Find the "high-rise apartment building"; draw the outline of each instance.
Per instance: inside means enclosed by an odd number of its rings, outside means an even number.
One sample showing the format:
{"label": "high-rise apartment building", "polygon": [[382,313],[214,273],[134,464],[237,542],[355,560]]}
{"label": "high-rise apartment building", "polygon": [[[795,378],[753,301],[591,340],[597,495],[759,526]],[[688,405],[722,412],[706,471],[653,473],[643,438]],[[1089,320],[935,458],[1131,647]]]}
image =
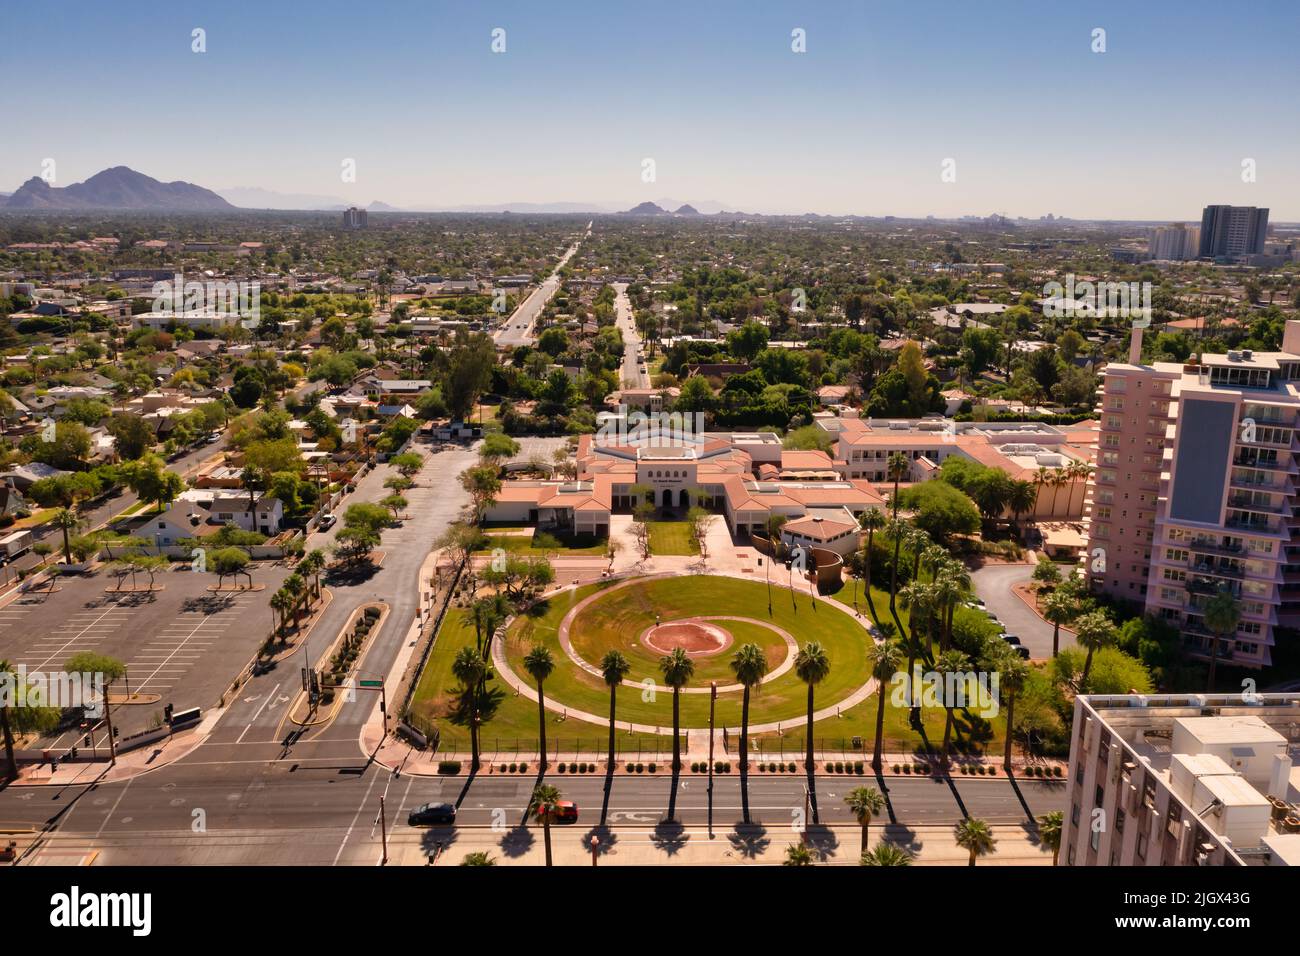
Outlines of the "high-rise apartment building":
{"label": "high-rise apartment building", "polygon": [[356,207],[351,207],[343,212],[343,226],[347,229],[363,229],[367,227],[368,223],[368,214],[367,210]]}
{"label": "high-rise apartment building", "polygon": [[1058,863],[1063,866],[1300,866],[1300,768],[1293,765],[1300,754],[1300,695],[1237,695],[1081,696],[1075,700],[1065,814]]}
{"label": "high-rise apartment building", "polygon": [[1199,252],[1200,230],[1194,227],[1189,227],[1185,224],[1178,224],[1153,229],[1149,240],[1148,253],[1150,258],[1156,260],[1182,261],[1197,258]]}
{"label": "high-rise apartment building", "polygon": [[1245,206],[1212,205],[1204,208],[1199,241],[1199,256],[1203,258],[1240,257],[1263,254],[1267,230],[1269,209]]}
{"label": "high-rise apartment building", "polygon": [[1187,649],[1196,656],[1211,656],[1211,633],[1204,619],[1205,604],[1222,588],[1238,598],[1241,617],[1235,634],[1220,642],[1218,657],[1243,667],[1269,665],[1276,626],[1300,626],[1300,522],[1296,508],[1300,415],[1300,320],[1286,323],[1282,352],[1263,353],[1246,350],[1203,355],[1198,362],[1141,364],[1141,329],[1135,329],[1129,362],[1107,365],[1102,376],[1097,469],[1084,500],[1089,542],[1083,568],[1091,590],[1143,605],[1145,612],[1165,619],[1182,631]]}

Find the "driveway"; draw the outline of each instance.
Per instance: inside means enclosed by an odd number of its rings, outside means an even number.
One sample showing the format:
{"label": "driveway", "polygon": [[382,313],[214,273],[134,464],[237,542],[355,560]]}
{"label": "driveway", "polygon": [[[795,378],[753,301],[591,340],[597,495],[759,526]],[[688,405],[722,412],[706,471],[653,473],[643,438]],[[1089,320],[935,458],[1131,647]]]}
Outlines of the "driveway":
{"label": "driveway", "polygon": [[[1022,644],[1029,649],[1032,660],[1051,658],[1053,627],[1041,618],[1012,590],[1013,586],[1030,581],[1034,568],[1031,564],[990,564],[972,573],[972,582],[976,593],[985,603],[989,611],[1000,619],[1007,631],[1018,636]],[[1060,647],[1074,646],[1074,635],[1063,627],[1060,634]]]}

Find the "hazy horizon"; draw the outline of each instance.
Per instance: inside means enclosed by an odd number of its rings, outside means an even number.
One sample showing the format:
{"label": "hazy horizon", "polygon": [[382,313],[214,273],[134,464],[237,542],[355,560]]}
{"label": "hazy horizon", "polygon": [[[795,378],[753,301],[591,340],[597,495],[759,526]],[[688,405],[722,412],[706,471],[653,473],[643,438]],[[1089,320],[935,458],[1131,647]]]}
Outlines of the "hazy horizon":
{"label": "hazy horizon", "polygon": [[[9,193],[54,160],[58,187],[121,164],[164,181],[184,180],[221,192],[240,188],[429,211],[469,206],[584,204],[616,210],[668,196],[756,213],[958,218],[965,215],[1191,222],[1212,202],[1269,207],[1271,221],[1300,221],[1300,130],[1285,117],[1300,71],[1292,50],[1300,16],[1297,5],[1265,1],[1246,13],[1209,3],[1134,5],[1107,2],[1056,10],[1017,0],[989,7],[947,3],[828,3],[806,10],[771,4],[667,2],[648,10],[576,3],[544,7],[516,2],[475,5],[232,2],[184,9],[148,1],[125,11],[81,1],[9,10],[11,44],[0,104],[24,122],[0,156],[0,189]],[[791,52],[794,29],[805,30],[806,53]],[[1105,29],[1106,52],[1093,53],[1095,28]],[[505,53],[491,51],[496,28],[505,29]],[[1242,182],[1242,162],[1254,160],[1255,182]],[[206,52],[192,52],[194,29],[202,29]],[[955,181],[941,181],[945,160],[954,160]],[[646,159],[654,159],[655,181],[641,180]],[[340,178],[348,159],[355,161],[355,182]]]}

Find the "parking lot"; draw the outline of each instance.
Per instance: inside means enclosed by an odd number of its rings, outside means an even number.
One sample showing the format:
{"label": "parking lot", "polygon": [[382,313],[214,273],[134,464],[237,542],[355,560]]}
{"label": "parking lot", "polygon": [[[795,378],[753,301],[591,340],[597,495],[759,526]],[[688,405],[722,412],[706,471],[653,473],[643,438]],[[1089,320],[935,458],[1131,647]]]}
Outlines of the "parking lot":
{"label": "parking lot", "polygon": [[[286,568],[267,562],[252,572],[254,584],[266,586],[260,591],[212,593],[206,589],[215,583],[214,575],[192,573],[184,564],[156,576],[163,590],[150,593],[106,593],[105,589],[116,584],[116,577],[104,571],[88,576],[59,577],[54,593],[38,590],[20,595],[0,609],[0,659],[8,659],[16,669],[23,665],[28,673],[61,671],[69,657],[84,652],[106,655],[126,663],[127,677],[111,689],[115,699],[129,691],[148,702],[115,705],[112,719],[121,737],[149,728],[169,702],[178,710],[194,707],[210,708],[270,632],[272,621],[268,598],[290,572]],[[70,730],[53,738],[52,747],[69,747],[78,735]]]}

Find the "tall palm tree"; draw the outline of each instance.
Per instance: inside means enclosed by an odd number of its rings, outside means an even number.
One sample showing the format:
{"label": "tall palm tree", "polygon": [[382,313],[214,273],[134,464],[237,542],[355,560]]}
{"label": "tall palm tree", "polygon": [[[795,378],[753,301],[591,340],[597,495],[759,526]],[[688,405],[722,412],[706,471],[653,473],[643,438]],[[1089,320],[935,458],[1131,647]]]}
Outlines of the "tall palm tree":
{"label": "tall palm tree", "polygon": [[814,687],[829,675],[831,664],[828,656],[822,645],[816,641],[812,641],[799,650],[795,658],[795,670],[797,675],[807,686],[807,698],[806,765],[810,774],[815,768],[814,759],[813,728],[814,722]]}
{"label": "tall palm tree", "polygon": [[1083,461],[1076,460],[1067,467],[1067,474],[1071,482],[1071,490],[1067,504],[1072,511],[1073,487],[1075,483],[1081,482],[1085,485],[1090,478],[1094,470],[1093,466]]}
{"label": "tall palm tree", "polygon": [[544,681],[549,678],[555,667],[554,659],[549,649],[541,644],[536,644],[523,659],[524,667],[536,683],[538,699],[539,739],[540,743],[541,767],[544,771],[547,766],[546,720],[545,713]]}
{"label": "tall palm tree", "polygon": [[1203,613],[1206,627],[1212,632],[1210,664],[1207,679],[1207,692],[1212,692],[1214,688],[1216,669],[1220,646],[1220,641],[1235,634],[1241,615],[1240,605],[1235,597],[1227,587],[1223,587],[1204,604]]}
{"label": "tall palm tree", "polygon": [[1084,667],[1078,686],[1078,694],[1086,693],[1094,653],[1098,650],[1116,643],[1118,635],[1116,627],[1102,611],[1094,611],[1079,617],[1075,623],[1076,642],[1087,650]]}
{"label": "tall palm tree", "polygon": [[1060,628],[1062,624],[1067,624],[1073,620],[1077,612],[1077,604],[1070,593],[1059,588],[1051,593],[1044,601],[1042,610],[1044,618],[1053,625],[1053,632],[1052,655],[1054,659],[1059,653],[1059,642]]}
{"label": "tall palm tree", "polygon": [[1028,668],[1020,657],[1007,645],[998,642],[999,647],[991,662],[991,668],[999,674],[999,689],[1005,699],[1006,709],[1006,731],[1004,745],[1004,769],[1009,775],[1012,768],[1012,751],[1014,731],[1014,712],[1016,697],[1023,689],[1028,677]]}
{"label": "tall palm tree", "polygon": [[903,608],[909,612],[911,659],[921,654],[920,641],[923,633],[927,642],[926,657],[933,657],[933,631],[932,622],[936,615],[936,608],[933,585],[922,582],[913,582],[900,590],[899,599]]}
{"label": "tall palm tree", "polygon": [[952,732],[954,721],[955,701],[946,689],[954,686],[954,682],[949,680],[949,676],[965,673],[971,669],[970,658],[964,653],[954,648],[942,652],[935,662],[935,669],[943,677],[945,690],[943,703],[946,713],[943,747],[943,762],[945,767],[950,765],[951,757]]}
{"label": "tall palm tree", "polygon": [[753,688],[759,684],[766,673],[768,668],[766,657],[760,648],[752,643],[746,643],[739,648],[730,663],[737,680],[743,685],[742,718],[740,741],[740,766],[743,814],[743,820],[747,825],[750,821],[747,781],[748,763],[748,725],[751,695]]}
{"label": "tall palm tree", "polygon": [[878,682],[877,697],[877,711],[872,766],[877,773],[882,772],[882,757],[884,717],[887,704],[886,688],[903,662],[904,654],[897,640],[886,640],[879,643],[872,643],[868,645],[866,657],[872,676]]}
{"label": "tall palm tree", "polygon": [[922,557],[926,549],[934,544],[931,539],[924,530],[914,525],[908,525],[906,533],[906,544],[913,557],[913,564],[912,581],[919,581]]}
{"label": "tall palm tree", "polygon": [[862,854],[860,862],[864,866],[911,866],[913,861],[913,855],[905,849],[889,843],[880,843],[874,848]]}
{"label": "tall palm tree", "polygon": [[479,691],[486,672],[486,664],[480,652],[467,646],[460,649],[453,660],[452,669],[453,676],[460,682],[462,689],[462,700],[468,704],[472,755],[471,772],[476,772],[479,768]]}
{"label": "tall palm tree", "polygon": [[875,787],[857,787],[848,792],[844,797],[844,802],[859,822],[861,829],[861,853],[865,854],[868,850],[869,830],[872,819],[882,813],[886,805],[883,795]]}
{"label": "tall palm tree", "polygon": [[679,772],[681,766],[680,743],[680,697],[681,689],[688,684],[694,675],[695,664],[682,647],[675,647],[671,653],[660,658],[659,667],[665,682],[673,691],[673,758],[672,769],[674,773]]}
{"label": "tall palm tree", "polygon": [[1060,489],[1069,484],[1071,480],[1067,475],[1065,469],[1058,468],[1053,471],[1051,475],[1050,481],[1053,491],[1052,503],[1050,516],[1055,517],[1055,508]]}
{"label": "tall palm tree", "polygon": [[1039,466],[1035,472],[1032,481],[1036,490],[1035,511],[1037,511],[1037,499],[1041,496],[1042,488],[1051,486],[1052,476],[1052,472],[1047,466]]}
{"label": "tall palm tree", "polygon": [[969,866],[975,866],[977,857],[988,855],[995,851],[996,841],[987,822],[978,818],[967,817],[955,826],[954,831],[957,844],[969,852]]}
{"label": "tall palm tree", "polygon": [[938,544],[932,543],[925,547],[921,555],[921,566],[930,572],[930,581],[934,580],[940,567],[952,560],[948,549]]}
{"label": "tall palm tree", "polygon": [[317,598],[320,598],[320,574],[326,566],[326,557],[322,549],[314,549],[305,556],[299,565],[299,569],[303,575],[310,575],[313,579],[313,589]]}
{"label": "tall palm tree", "polygon": [[282,587],[272,594],[268,603],[279,619],[276,629],[280,636],[282,641],[287,639],[286,628],[288,615],[294,603],[294,597]]}
{"label": "tall palm tree", "polygon": [[890,611],[901,634],[904,630],[896,610],[897,583],[899,554],[903,533],[898,519],[899,499],[899,484],[910,468],[910,463],[904,454],[896,452],[890,455],[887,461],[887,473],[893,484],[892,511],[892,520],[890,524],[890,531],[894,539],[894,554],[893,565],[891,569]]}
{"label": "tall palm tree", "polygon": [[1036,820],[1040,841],[1053,852],[1053,866],[1057,865],[1063,832],[1063,811],[1058,810],[1039,815]]}
{"label": "tall palm tree", "polygon": [[615,649],[605,654],[600,663],[600,667],[604,681],[610,690],[609,741],[609,765],[611,769],[615,766],[616,756],[615,742],[617,689],[631,669],[631,664],[623,654]]}
{"label": "tall palm tree", "polygon": [[939,569],[932,587],[934,600],[942,616],[941,649],[946,650],[952,646],[952,633],[956,607],[966,594],[971,582],[970,576],[964,565],[956,561],[948,561]]}
{"label": "tall palm tree", "polygon": [[530,798],[528,811],[535,821],[542,824],[544,833],[545,865],[549,867],[553,865],[550,823],[562,798],[559,789],[552,785],[540,783],[535,786]]}
{"label": "tall palm tree", "polygon": [[[18,770],[15,754],[15,742],[9,714],[11,703],[8,694],[4,699],[0,699],[0,733],[3,737],[8,780],[16,780],[18,776]],[[4,679],[4,675],[14,673],[13,667],[7,659],[2,659],[0,663],[0,680]]]}
{"label": "tall palm tree", "polygon": [[74,532],[81,526],[81,518],[73,508],[59,508],[53,517],[52,524],[62,531],[64,557],[67,564],[72,564],[72,556],[70,548],[70,533]]}
{"label": "tall palm tree", "polygon": [[867,603],[873,618],[877,617],[871,593],[872,581],[872,567],[874,543],[874,535],[886,525],[887,519],[884,512],[874,508],[864,512],[860,520],[861,525],[867,532],[867,542],[863,554],[863,577]]}

